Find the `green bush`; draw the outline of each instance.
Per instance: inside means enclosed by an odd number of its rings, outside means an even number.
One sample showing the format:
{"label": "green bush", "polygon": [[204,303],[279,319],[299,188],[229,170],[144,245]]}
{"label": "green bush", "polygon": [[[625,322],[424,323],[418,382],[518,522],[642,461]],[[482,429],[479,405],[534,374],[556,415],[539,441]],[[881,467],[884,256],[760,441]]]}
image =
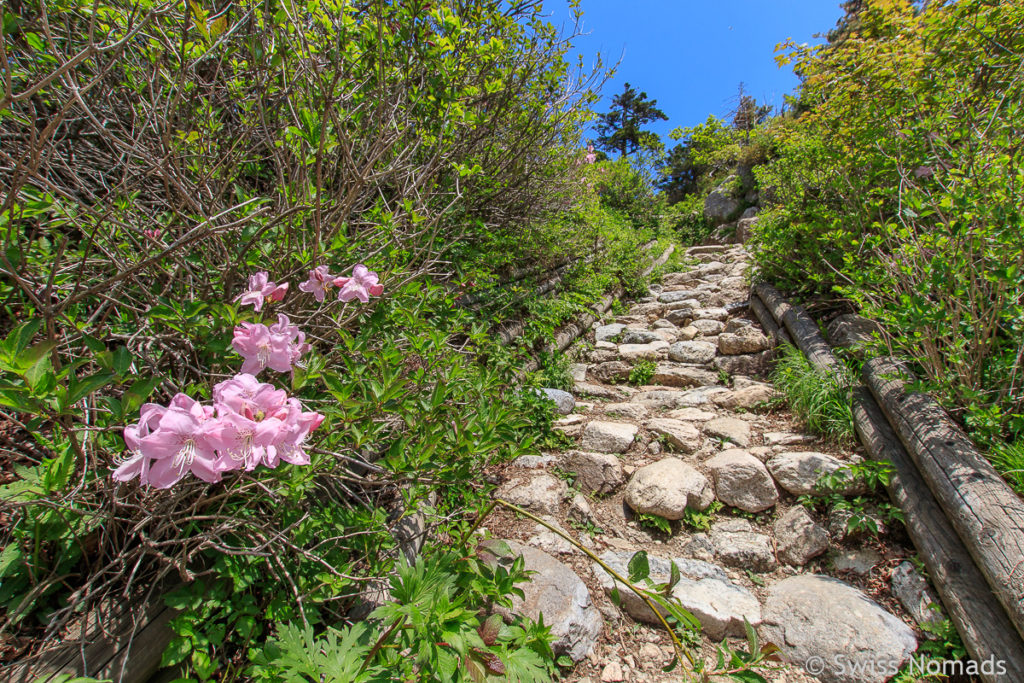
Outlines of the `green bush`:
{"label": "green bush", "polygon": [[1021,303],[1024,292],[1024,189],[1020,140],[1024,125],[1024,8],[1018,3],[971,0],[953,3],[869,2],[821,49],[792,45],[782,61],[794,60],[803,80],[798,117],[779,122],[773,133],[779,156],[757,174],[773,205],[761,217],[753,248],[762,274],[799,296],[835,295],[850,300],[885,328],[889,350],[913,362],[936,394],[985,445],[1019,440],[1024,432],[1024,378],[1019,371],[1024,338]]}

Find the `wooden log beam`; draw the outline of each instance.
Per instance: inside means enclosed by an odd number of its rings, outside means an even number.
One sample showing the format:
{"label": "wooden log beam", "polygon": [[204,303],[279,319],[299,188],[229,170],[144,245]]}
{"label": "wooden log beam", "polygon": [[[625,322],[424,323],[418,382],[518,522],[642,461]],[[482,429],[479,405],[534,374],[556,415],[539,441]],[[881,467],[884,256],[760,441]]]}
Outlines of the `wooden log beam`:
{"label": "wooden log beam", "polygon": [[986,683],[1000,683],[1004,681],[1024,681],[1024,643],[961,540],[956,533],[877,403],[865,387],[857,387],[853,393],[854,426],[867,453],[874,461],[889,461],[894,471],[887,486],[891,500],[902,510],[906,529],[927,569],[950,618],[959,632],[970,655],[975,661],[1002,660],[1007,668],[1004,676],[981,676]]}
{"label": "wooden log beam", "polygon": [[775,345],[785,342],[793,346],[793,341],[787,330],[779,325],[756,292],[752,290],[749,296],[749,306],[765,332]]}
{"label": "wooden log beam", "polygon": [[973,558],[1019,634],[1024,637],[1024,502],[1006,483],[934,399],[924,393],[907,393],[904,379],[913,379],[908,371],[890,359],[878,358],[864,363],[863,378],[939,504]]}
{"label": "wooden log beam", "polygon": [[754,288],[756,293],[780,323],[785,327],[796,344],[815,367],[841,381],[845,378],[845,367],[833,354],[828,344],[819,332],[817,325],[802,307],[788,304],[777,290],[767,284],[759,283]]}

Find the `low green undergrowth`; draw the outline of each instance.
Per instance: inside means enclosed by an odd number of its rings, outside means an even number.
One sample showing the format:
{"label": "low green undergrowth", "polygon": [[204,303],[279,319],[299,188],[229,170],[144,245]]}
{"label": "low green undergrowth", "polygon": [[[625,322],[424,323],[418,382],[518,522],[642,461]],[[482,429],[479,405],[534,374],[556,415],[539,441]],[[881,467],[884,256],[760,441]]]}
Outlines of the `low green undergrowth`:
{"label": "low green undergrowth", "polygon": [[795,346],[784,345],[771,376],[773,384],[783,396],[788,406],[808,430],[838,443],[851,443],[854,438],[852,407],[852,388],[854,384],[852,373],[839,380],[816,369]]}

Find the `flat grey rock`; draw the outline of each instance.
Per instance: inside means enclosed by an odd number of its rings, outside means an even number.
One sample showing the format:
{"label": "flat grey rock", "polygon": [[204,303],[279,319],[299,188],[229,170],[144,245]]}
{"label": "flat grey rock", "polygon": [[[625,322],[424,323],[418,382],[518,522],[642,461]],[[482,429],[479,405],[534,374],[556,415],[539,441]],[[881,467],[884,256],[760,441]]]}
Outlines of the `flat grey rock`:
{"label": "flat grey rock", "polygon": [[603,619],[593,603],[586,585],[570,568],[543,551],[510,540],[506,542],[515,556],[522,555],[527,570],[534,572],[529,582],[516,585],[524,591],[525,598],[513,597],[513,611],[536,620],[543,614],[545,625],[549,626],[554,637],[552,648],[556,655],[565,654],[575,661],[580,661],[593,651],[603,627]]}
{"label": "flat grey rock", "polygon": [[541,388],[540,390],[544,395],[555,403],[556,409],[561,415],[567,415],[572,412],[575,407],[575,398],[569,393],[562,390],[551,388]]}
{"label": "flat grey rock", "polygon": [[646,422],[645,427],[652,432],[665,438],[674,449],[685,453],[693,453],[700,447],[702,440],[700,431],[690,423],[668,418],[655,418]]}
{"label": "flat grey rock", "polygon": [[712,525],[709,535],[716,559],[723,565],[758,572],[768,572],[774,570],[777,565],[769,536],[755,532],[750,523],[744,519],[732,519],[718,522]]}
{"label": "flat grey rock", "polygon": [[730,442],[745,448],[751,444],[750,427],[749,422],[732,417],[720,417],[703,424],[704,434]]}
{"label": "flat grey rock", "polygon": [[583,450],[602,453],[621,453],[626,451],[633,442],[638,430],[637,426],[632,424],[600,421],[591,421],[584,429],[581,444]]}
{"label": "flat grey rock", "polygon": [[[709,563],[697,560],[678,558],[671,560],[679,569],[681,577],[670,595],[697,618],[708,637],[715,640],[730,636],[743,636],[745,619],[755,626],[761,621],[761,609],[757,598],[746,589],[733,583],[721,568]],[[654,612],[634,593],[623,585],[617,584],[623,610],[633,618],[644,623],[660,625]],[[610,551],[601,554],[600,559],[620,575],[628,576],[628,564],[633,555],[632,551]],[[670,577],[670,560],[649,554],[650,580],[655,583],[667,583]],[[593,570],[603,589],[610,594],[618,582],[595,562]]]}
{"label": "flat grey rock", "polygon": [[812,559],[823,554],[829,547],[829,533],[821,526],[817,524],[803,506],[796,505],[775,521],[774,528],[778,558],[780,562],[798,566],[804,565]]}
{"label": "flat grey rock", "polygon": [[911,628],[886,611],[860,591],[845,583],[828,577],[815,575],[799,575],[784,580],[771,586],[764,604],[759,632],[763,643],[772,643],[779,647],[786,660],[805,667],[824,683],[883,683],[903,665],[917,648],[917,641]]}
{"label": "flat grey rock", "polygon": [[671,345],[668,350],[668,355],[670,359],[678,362],[699,365],[710,363],[714,358],[716,354],[716,350],[715,346],[709,343],[700,341],[682,341]]}
{"label": "flat grey rock", "polygon": [[[831,474],[842,467],[844,463],[831,455],[808,451],[781,452],[768,460],[767,467],[780,486],[793,495],[821,494],[822,490],[818,484],[820,477],[825,474]],[[852,483],[841,492],[853,494],[860,488]]]}
{"label": "flat grey rock", "polygon": [[564,481],[546,473],[531,473],[515,476],[499,488],[499,495],[514,504],[532,511],[547,515],[557,515],[562,500],[566,497],[568,489],[567,485]]}

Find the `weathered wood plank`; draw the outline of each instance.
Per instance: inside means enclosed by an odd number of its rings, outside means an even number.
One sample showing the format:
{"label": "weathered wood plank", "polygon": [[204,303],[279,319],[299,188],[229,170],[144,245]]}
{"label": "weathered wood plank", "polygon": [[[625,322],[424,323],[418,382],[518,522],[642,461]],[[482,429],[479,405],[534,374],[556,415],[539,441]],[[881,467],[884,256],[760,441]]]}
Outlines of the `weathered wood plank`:
{"label": "weathered wood plank", "polygon": [[923,394],[907,392],[903,378],[912,379],[906,369],[886,357],[867,361],[863,368],[863,378],[953,527],[977,564],[1019,634],[1024,636],[1024,502],[1006,483],[932,397]]}
{"label": "weathered wood plank", "polygon": [[946,610],[961,636],[970,655],[975,661],[1002,660],[1006,666],[1005,676],[981,676],[988,683],[1000,683],[1004,681],[1024,681],[1024,643],[961,540],[954,530],[881,410],[866,388],[857,386],[853,394],[854,425],[867,454],[874,460],[891,462],[894,472],[887,487],[891,500],[902,510],[907,531],[927,569]]}
{"label": "weathered wood plank", "polygon": [[751,310],[760,323],[762,328],[776,346],[781,342],[785,342],[792,345],[793,341],[787,330],[779,325],[756,292],[752,290],[749,297],[749,306]]}
{"label": "weathered wood plank", "polygon": [[774,287],[759,282],[754,288],[757,294],[776,318],[786,329],[793,340],[812,364],[818,369],[832,376],[840,382],[845,377],[844,366],[833,354],[830,347],[820,333],[816,324],[802,307],[788,304]]}

